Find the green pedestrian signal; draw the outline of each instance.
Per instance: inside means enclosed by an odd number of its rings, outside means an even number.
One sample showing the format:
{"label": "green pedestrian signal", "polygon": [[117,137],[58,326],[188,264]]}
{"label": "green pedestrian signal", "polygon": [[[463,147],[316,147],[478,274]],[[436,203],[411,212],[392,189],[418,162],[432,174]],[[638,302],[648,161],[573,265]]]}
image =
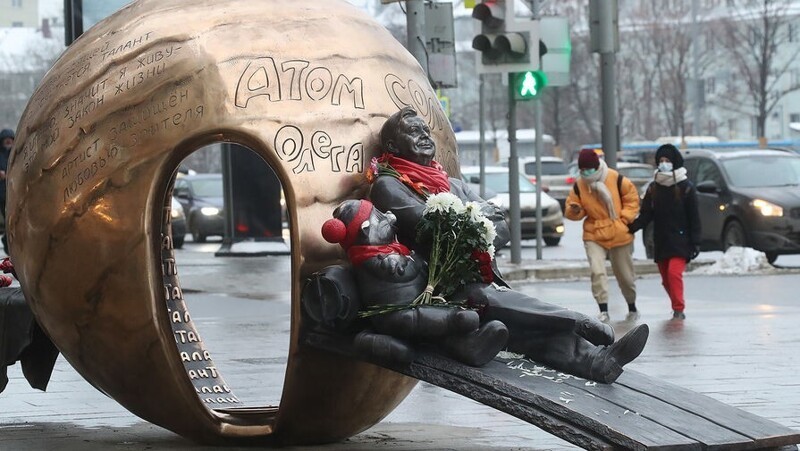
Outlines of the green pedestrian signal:
{"label": "green pedestrian signal", "polygon": [[543,71],[525,71],[527,72],[515,73],[513,77],[513,91],[515,100],[528,100],[538,98],[547,84],[547,78]]}

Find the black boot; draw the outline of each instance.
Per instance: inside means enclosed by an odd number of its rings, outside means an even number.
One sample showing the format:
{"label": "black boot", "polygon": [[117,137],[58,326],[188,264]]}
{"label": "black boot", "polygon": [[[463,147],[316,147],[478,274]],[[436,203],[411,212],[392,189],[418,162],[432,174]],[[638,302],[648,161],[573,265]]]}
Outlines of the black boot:
{"label": "black boot", "polygon": [[501,321],[494,320],[486,323],[476,330],[466,335],[456,335],[445,338],[442,343],[442,347],[447,355],[461,362],[471,366],[478,367],[485,365],[490,361],[505,347],[508,340],[509,332],[505,325]]}
{"label": "black boot", "polygon": [[589,317],[577,322],[575,328],[575,332],[580,336],[584,338],[594,345],[610,345],[614,343],[615,338],[613,329],[610,325]]}
{"label": "black boot", "polygon": [[616,342],[609,346],[603,348],[593,357],[590,372],[590,379],[606,383],[612,383],[620,376],[623,371],[622,367],[630,362],[640,355],[645,345],[649,335],[649,327],[645,324],[641,324],[630,331]]}

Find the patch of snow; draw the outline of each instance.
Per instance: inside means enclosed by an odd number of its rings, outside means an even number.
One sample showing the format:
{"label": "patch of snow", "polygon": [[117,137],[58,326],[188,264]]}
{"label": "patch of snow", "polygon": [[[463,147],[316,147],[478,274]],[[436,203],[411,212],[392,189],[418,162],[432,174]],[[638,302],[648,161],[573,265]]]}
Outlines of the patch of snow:
{"label": "patch of snow", "polygon": [[743,274],[754,273],[774,272],[775,268],[769,264],[764,253],[751,248],[739,247],[731,247],[715,262],[710,265],[698,268],[691,273],[695,274],[718,275]]}

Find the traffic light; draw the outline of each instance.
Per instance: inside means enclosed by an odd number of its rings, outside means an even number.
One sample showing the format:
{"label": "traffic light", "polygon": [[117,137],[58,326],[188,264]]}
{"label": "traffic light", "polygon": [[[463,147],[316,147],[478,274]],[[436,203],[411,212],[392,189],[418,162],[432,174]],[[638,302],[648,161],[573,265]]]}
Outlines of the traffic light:
{"label": "traffic light", "polygon": [[514,12],[514,0],[478,0],[472,12],[472,17],[479,20],[475,27],[475,35],[472,42],[472,47],[478,51],[477,58],[477,73],[498,73],[521,72],[538,69],[539,63],[538,43],[539,39],[539,22],[531,20],[516,20]]}
{"label": "traffic light", "polygon": [[544,72],[540,71],[527,71],[514,74],[512,86],[513,94],[515,100],[529,100],[537,98],[541,95],[545,86],[547,86],[547,78]]}

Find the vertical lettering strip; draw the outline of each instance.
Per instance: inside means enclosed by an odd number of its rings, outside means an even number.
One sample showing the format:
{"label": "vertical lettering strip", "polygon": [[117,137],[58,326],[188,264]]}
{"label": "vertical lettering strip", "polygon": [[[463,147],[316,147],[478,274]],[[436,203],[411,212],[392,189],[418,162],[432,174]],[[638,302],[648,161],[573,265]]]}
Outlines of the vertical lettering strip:
{"label": "vertical lettering strip", "polygon": [[[189,378],[201,400],[210,407],[227,407],[242,406],[241,402],[228,386],[219,372],[195,327],[191,319],[180,285],[171,234],[162,232],[162,244],[161,248],[163,281],[164,285],[164,297],[173,333],[178,349],[179,355]],[[170,230],[170,204],[168,201],[163,215],[164,219],[162,229],[166,231]]]}

